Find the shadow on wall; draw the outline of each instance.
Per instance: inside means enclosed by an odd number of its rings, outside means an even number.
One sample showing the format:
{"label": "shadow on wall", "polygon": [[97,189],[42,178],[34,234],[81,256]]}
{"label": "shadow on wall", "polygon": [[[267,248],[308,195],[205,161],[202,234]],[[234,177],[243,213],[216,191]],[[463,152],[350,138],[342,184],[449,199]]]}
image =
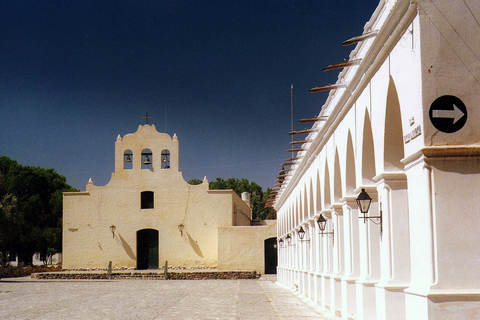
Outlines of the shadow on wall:
{"label": "shadow on wall", "polygon": [[136,257],[132,249],[129,245],[119,233],[118,236],[121,242],[122,246],[127,254],[131,259],[136,261]]}
{"label": "shadow on wall", "polygon": [[197,255],[202,258],[204,258],[203,254],[197,242],[190,236],[188,232],[183,232],[183,237],[187,243],[189,243],[192,248]]}

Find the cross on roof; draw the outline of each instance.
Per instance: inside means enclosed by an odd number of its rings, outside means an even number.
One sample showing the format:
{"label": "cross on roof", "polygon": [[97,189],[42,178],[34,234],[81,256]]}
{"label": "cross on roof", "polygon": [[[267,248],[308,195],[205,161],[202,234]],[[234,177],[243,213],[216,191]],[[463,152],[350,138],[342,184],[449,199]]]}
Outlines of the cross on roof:
{"label": "cross on roof", "polygon": [[149,112],[146,112],[146,116],[141,118],[146,119],[146,124],[148,124],[148,119],[149,119],[153,118],[149,116],[148,113]]}

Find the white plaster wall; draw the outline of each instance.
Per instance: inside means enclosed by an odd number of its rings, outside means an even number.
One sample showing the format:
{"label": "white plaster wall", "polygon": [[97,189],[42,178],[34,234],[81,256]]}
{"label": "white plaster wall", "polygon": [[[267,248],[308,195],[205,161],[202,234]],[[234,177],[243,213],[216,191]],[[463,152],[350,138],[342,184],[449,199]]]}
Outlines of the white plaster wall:
{"label": "white plaster wall", "polygon": [[434,128],[429,121],[426,121],[425,138],[425,145],[455,145],[476,144],[480,143],[480,129],[477,124],[479,118],[478,97],[480,93],[480,42],[478,38],[480,27],[477,22],[480,15],[480,8],[476,1],[419,1],[420,28],[422,43],[422,75],[423,97],[422,101],[424,118],[428,120],[428,113],[431,103],[437,98],[444,95],[453,95],[459,97],[467,107],[468,117],[465,127],[454,133],[443,133]]}
{"label": "white plaster wall", "polygon": [[[291,246],[282,251],[281,282],[302,293],[311,292],[310,283],[301,281],[302,261],[314,259],[318,272],[312,301],[327,309],[331,316],[334,309],[339,313],[338,290],[342,291],[342,310],[359,319],[430,319],[477,318],[479,284],[475,264],[479,261],[476,233],[480,221],[475,214],[480,208],[476,191],[479,187],[479,152],[478,102],[480,79],[480,26],[476,17],[480,16],[480,8],[475,1],[447,1],[431,0],[409,1],[382,1],[365,28],[365,32],[377,30],[377,36],[362,42],[352,52],[351,59],[362,58],[362,64],[340,72],[339,82],[356,83],[344,89],[332,90],[320,114],[328,119],[312,125],[318,132],[310,134],[306,150],[298,153],[299,163],[294,166],[275,204],[279,218],[287,224],[279,230],[279,237],[285,239],[287,235],[294,237],[299,226],[322,213],[329,215],[339,201],[346,209],[363,186],[373,198],[370,215],[377,215],[384,209],[383,234],[372,222],[353,224],[358,230],[350,228],[353,217],[343,223],[337,223],[341,216],[333,217],[336,227],[351,233],[344,237],[344,254],[340,248],[342,238],[330,244],[321,238],[317,251],[305,257],[305,252],[296,246]],[[464,128],[453,134],[442,133],[432,126],[428,114],[431,103],[442,94],[458,96],[467,106],[468,120]],[[346,279],[341,290],[331,280],[331,273],[333,257],[336,264],[345,263],[345,271],[355,270],[357,296],[351,297],[351,279]],[[356,177],[355,192],[347,189],[347,138],[350,131],[352,136]],[[396,149],[403,151],[403,161],[395,168],[385,168],[385,153]],[[386,119],[388,102],[398,99],[400,119]],[[373,155],[363,154],[368,138],[364,135],[366,126],[372,126]],[[400,124],[403,143],[386,139],[394,126]],[[314,212],[303,207],[305,194],[312,194]],[[343,199],[335,197],[335,188],[341,182]],[[335,153],[338,149],[340,176],[335,171]],[[429,146],[465,146],[458,148],[429,148]],[[350,315],[342,314],[345,319]]]}

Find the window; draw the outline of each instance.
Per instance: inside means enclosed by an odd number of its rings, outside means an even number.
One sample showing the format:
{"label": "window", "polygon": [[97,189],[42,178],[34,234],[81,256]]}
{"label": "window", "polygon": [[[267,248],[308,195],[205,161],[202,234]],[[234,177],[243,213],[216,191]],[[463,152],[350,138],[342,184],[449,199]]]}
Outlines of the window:
{"label": "window", "polygon": [[132,169],[133,167],[133,152],[130,150],[126,150],[124,153],[124,169]]}
{"label": "window", "polygon": [[146,149],[142,151],[142,169],[152,169],[153,157],[151,150],[147,149]]}
{"label": "window", "polygon": [[169,150],[163,150],[161,154],[162,158],[162,169],[169,169],[170,167],[170,154]]}
{"label": "window", "polygon": [[150,209],[154,208],[154,192],[150,191],[144,191],[142,192],[141,193],[141,209]]}

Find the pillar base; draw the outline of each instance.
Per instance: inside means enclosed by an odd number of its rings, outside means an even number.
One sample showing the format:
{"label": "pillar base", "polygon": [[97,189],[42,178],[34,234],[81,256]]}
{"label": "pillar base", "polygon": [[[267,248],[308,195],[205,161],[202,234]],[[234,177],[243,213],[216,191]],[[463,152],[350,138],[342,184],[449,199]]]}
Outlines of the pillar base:
{"label": "pillar base", "polygon": [[383,285],[377,284],[376,287],[377,319],[384,319],[401,320],[405,319],[405,295],[404,291],[409,285]]}
{"label": "pillar base", "polygon": [[351,278],[345,277],[341,279],[342,297],[342,315],[346,318],[353,318],[357,312],[356,301],[356,282],[359,278]]}
{"label": "pillar base", "polygon": [[421,293],[407,289],[405,290],[406,308],[406,319],[414,320],[419,319],[480,319],[480,290],[432,290],[427,293]]}
{"label": "pillar base", "polygon": [[357,307],[357,318],[359,319],[372,320],[376,319],[376,307],[375,298],[376,300],[375,286],[376,282],[357,281],[356,287]]}

